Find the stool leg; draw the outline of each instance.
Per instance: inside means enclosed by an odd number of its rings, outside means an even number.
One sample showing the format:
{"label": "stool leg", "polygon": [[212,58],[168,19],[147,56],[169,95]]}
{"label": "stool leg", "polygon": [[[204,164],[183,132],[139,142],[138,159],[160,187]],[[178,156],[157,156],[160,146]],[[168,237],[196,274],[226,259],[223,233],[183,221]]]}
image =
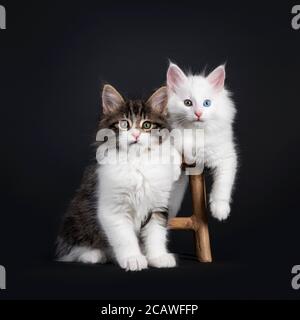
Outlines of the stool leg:
{"label": "stool leg", "polygon": [[196,253],[197,257],[200,262],[212,262],[208,224],[206,212],[206,206],[205,183],[204,177],[201,173],[201,175],[190,175],[189,180],[190,180],[190,184],[192,199],[193,213],[192,217],[194,226],[196,247]]}

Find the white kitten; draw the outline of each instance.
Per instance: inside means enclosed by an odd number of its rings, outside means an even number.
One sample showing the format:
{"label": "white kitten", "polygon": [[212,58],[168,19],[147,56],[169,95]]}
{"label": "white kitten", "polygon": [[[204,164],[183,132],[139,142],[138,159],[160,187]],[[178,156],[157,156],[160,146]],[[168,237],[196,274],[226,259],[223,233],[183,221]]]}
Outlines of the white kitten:
{"label": "white kitten", "polygon": [[[219,220],[223,220],[227,218],[230,212],[230,206],[231,196],[237,168],[237,156],[234,144],[232,125],[236,111],[233,102],[230,98],[229,92],[224,88],[225,74],[224,66],[219,66],[206,77],[202,75],[187,75],[176,65],[171,63],[167,73],[168,99],[168,105],[169,119],[172,127],[181,130],[183,135],[184,129],[202,129],[203,137],[204,140],[196,145],[193,136],[184,136],[183,141],[184,155],[186,160],[190,162],[196,161],[197,163],[202,164],[211,169],[213,173],[213,185],[209,198],[210,208],[213,216]],[[178,182],[174,185],[169,207],[172,215],[176,215],[180,207],[187,184],[188,178],[183,172]],[[192,155],[192,147],[196,147],[196,155]],[[177,145],[178,150],[182,148],[179,143]]]}

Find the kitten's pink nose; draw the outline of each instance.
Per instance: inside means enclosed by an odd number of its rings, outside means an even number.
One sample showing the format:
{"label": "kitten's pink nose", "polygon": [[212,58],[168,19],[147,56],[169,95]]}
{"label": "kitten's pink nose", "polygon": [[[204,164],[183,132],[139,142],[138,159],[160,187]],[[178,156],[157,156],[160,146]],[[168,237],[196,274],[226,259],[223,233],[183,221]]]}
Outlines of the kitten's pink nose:
{"label": "kitten's pink nose", "polygon": [[199,120],[202,114],[202,112],[200,111],[195,111],[195,115],[196,115]]}
{"label": "kitten's pink nose", "polygon": [[141,133],[139,132],[141,131],[136,131],[132,132],[132,136],[136,139],[134,140],[138,140],[139,137]]}

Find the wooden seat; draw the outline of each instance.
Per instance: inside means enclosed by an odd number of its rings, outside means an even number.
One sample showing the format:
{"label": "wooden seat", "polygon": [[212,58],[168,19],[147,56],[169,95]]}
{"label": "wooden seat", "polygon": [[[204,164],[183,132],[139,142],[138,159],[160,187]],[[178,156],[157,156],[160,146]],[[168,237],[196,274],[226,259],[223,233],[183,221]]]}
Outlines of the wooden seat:
{"label": "wooden seat", "polygon": [[210,244],[210,239],[209,234],[207,217],[206,210],[206,199],[205,180],[203,174],[198,174],[194,175],[190,175],[189,178],[191,192],[192,198],[192,215],[189,217],[177,217],[169,220],[169,229],[180,230],[192,230],[195,236],[195,240],[196,256],[200,262],[212,262],[212,258]]}

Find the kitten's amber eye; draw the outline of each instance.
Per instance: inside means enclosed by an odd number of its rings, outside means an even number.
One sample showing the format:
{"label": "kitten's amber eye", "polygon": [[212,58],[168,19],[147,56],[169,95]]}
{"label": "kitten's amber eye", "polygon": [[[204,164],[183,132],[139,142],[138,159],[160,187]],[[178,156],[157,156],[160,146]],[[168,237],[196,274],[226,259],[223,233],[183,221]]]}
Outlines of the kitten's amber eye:
{"label": "kitten's amber eye", "polygon": [[130,124],[128,120],[120,120],[119,123],[119,129],[122,130],[128,130],[130,128]]}
{"label": "kitten's amber eye", "polygon": [[149,121],[144,121],[142,125],[142,129],[147,130],[151,130],[152,128],[152,123]]}
{"label": "kitten's amber eye", "polygon": [[185,106],[188,106],[189,107],[193,105],[192,101],[189,99],[185,99],[184,102]]}

